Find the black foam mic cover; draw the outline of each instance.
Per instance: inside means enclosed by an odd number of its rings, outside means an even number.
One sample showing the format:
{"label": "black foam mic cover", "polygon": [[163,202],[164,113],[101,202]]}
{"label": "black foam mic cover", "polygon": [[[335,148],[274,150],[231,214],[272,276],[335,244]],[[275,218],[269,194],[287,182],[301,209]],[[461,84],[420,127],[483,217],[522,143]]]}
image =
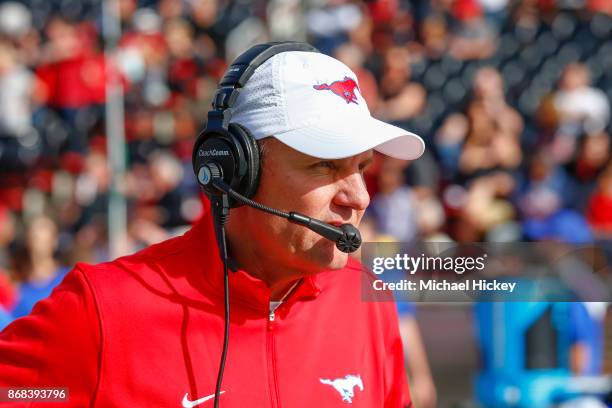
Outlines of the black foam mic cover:
{"label": "black foam mic cover", "polygon": [[359,231],[356,227],[351,224],[344,224],[339,227],[343,232],[343,236],[336,241],[336,247],[341,251],[347,253],[351,253],[357,250],[360,246],[362,242],[361,236]]}

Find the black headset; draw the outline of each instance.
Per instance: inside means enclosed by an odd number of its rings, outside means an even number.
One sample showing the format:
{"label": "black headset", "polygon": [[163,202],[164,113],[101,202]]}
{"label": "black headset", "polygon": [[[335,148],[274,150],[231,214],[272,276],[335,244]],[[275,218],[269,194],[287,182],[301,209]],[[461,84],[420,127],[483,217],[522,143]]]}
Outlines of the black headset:
{"label": "black headset", "polygon": [[[245,126],[231,122],[231,109],[242,89],[258,67],[277,54],[290,51],[319,52],[316,48],[306,43],[286,41],[288,42],[274,42],[253,46],[234,60],[223,76],[212,102],[212,110],[208,111],[206,127],[199,135],[195,143],[192,156],[193,169],[198,182],[209,197],[221,195],[221,191],[208,182],[211,177],[222,177],[224,182],[233,190],[249,199],[254,196],[258,188],[260,167],[259,147],[256,140]],[[230,198],[230,206],[235,208],[243,204],[239,201]],[[218,166],[212,166],[212,171],[218,171],[222,174],[211,174],[211,166],[206,165],[213,162]]]}

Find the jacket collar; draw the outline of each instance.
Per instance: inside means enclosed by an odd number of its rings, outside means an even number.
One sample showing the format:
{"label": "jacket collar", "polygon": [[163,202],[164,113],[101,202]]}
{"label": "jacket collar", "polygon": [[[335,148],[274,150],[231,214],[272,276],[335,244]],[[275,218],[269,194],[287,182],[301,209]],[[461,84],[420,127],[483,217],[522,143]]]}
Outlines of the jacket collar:
{"label": "jacket collar", "polygon": [[[222,301],[223,297],[223,264],[219,251],[210,208],[205,208],[205,213],[185,236],[189,242],[196,266],[195,270],[203,276],[203,285],[212,296],[216,297]],[[245,270],[236,267],[234,262],[230,259],[228,264],[230,303],[249,307],[268,312],[271,292],[265,282],[251,275]],[[311,275],[304,278],[287,297],[283,303],[290,304],[303,300],[313,299],[317,297],[321,291],[317,283],[317,275]]]}

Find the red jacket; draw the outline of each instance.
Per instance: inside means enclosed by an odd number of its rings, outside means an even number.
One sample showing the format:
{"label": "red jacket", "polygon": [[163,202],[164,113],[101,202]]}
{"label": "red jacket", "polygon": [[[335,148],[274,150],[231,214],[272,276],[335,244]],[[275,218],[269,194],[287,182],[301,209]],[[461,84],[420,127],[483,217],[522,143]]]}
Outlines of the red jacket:
{"label": "red jacket", "polygon": [[[70,404],[32,403],[34,407],[72,406],[77,407],[212,407],[215,386],[223,338],[222,268],[210,219],[205,219],[184,235],[150,247],[136,254],[95,266],[78,264],[49,298],[38,303],[31,314],[12,323],[0,335],[0,386],[69,387]],[[361,265],[352,259],[344,269],[325,272],[304,279],[271,317],[269,313],[270,292],[264,283],[243,271],[230,272],[231,323],[229,348],[220,400],[221,407],[291,408],[304,407],[381,407],[398,408],[411,405],[403,363],[403,354],[394,305],[390,302],[365,302],[361,300]],[[187,402],[200,399],[196,406]]]}

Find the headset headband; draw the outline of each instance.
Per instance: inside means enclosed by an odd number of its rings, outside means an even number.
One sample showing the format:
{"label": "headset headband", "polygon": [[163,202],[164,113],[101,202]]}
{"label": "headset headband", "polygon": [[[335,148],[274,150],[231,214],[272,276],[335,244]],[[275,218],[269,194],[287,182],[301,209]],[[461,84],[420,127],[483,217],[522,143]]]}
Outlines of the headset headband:
{"label": "headset headband", "polygon": [[241,90],[258,67],[273,56],[283,52],[292,51],[319,52],[316,48],[306,43],[290,41],[283,42],[274,42],[258,45],[251,48],[239,56],[226,71],[215,94],[212,104],[213,110],[209,112],[209,120],[217,120],[221,119],[225,128],[226,128],[230,118],[226,113],[228,108],[231,108],[235,102]]}
{"label": "headset headband", "polygon": [[[232,188],[247,197],[252,197],[257,188],[259,175],[259,147],[248,129],[237,123],[231,123],[231,109],[241,90],[258,67],[274,55],[284,52],[291,51],[320,52],[309,44],[298,42],[273,42],[254,46],[239,56],[226,71],[213,98],[212,109],[208,111],[206,128],[199,134],[195,143],[192,155],[192,164],[195,175],[200,181],[200,172],[206,163],[213,161],[220,166],[225,182]],[[217,195],[219,191],[211,186],[206,187],[201,183],[207,193],[211,195]],[[231,200],[232,206],[240,204]]]}

